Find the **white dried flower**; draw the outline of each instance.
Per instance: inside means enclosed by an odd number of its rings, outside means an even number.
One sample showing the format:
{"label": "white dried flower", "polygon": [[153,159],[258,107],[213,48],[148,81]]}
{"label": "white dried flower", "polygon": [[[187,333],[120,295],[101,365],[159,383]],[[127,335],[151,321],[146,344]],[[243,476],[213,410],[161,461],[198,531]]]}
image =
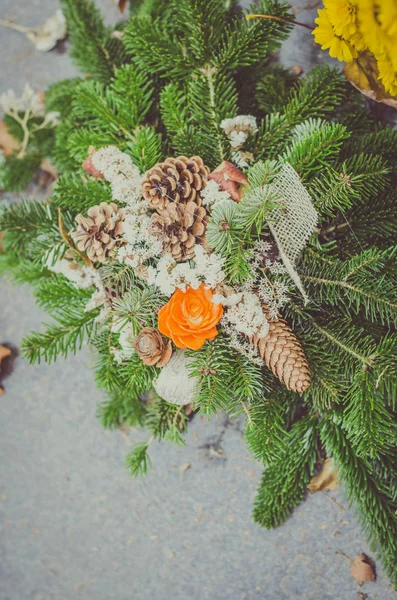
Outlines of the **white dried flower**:
{"label": "white dried flower", "polygon": [[269,326],[268,321],[262,309],[260,301],[257,295],[249,292],[243,292],[241,301],[228,308],[223,318],[226,321],[239,333],[249,337],[255,336],[262,337],[266,336],[269,330]]}
{"label": "white dried flower", "polygon": [[135,268],[141,268],[148,259],[160,257],[162,250],[162,245],[161,241],[152,236],[149,230],[152,224],[150,217],[146,214],[138,214],[129,207],[123,211],[124,216],[123,229],[123,238],[127,243],[119,248],[118,255],[118,260],[127,264]]}
{"label": "white dried flower", "polygon": [[232,132],[247,132],[248,134],[252,134],[256,133],[258,129],[257,124],[256,118],[251,115],[239,115],[239,116],[231,118],[224,119],[220,125],[225,132],[229,137]]}
{"label": "white dried flower", "polygon": [[107,304],[107,298],[106,293],[104,288],[100,289],[96,289],[96,290],[88,301],[85,307],[85,312],[88,312]]}
{"label": "white dried flower", "polygon": [[30,85],[26,82],[22,95],[18,98],[14,91],[10,89],[6,92],[0,95],[0,106],[5,113],[8,114],[24,112],[30,112],[33,117],[44,117],[45,114],[44,99],[42,95],[34,92]]}
{"label": "white dried flower", "polygon": [[66,252],[65,256],[54,261],[54,250],[47,255],[45,262],[45,266],[51,271],[62,275],[72,282],[76,288],[82,289],[86,289],[94,286],[98,288],[102,285],[100,276],[97,270],[92,267],[87,266],[77,262]]}
{"label": "white dried flower", "polygon": [[217,182],[213,180],[209,180],[205,188],[200,191],[200,194],[202,198],[202,204],[207,207],[213,208],[214,206],[224,202],[233,202],[233,201],[228,193],[220,188]]}
{"label": "white dried flower", "polygon": [[112,348],[112,351],[115,358],[116,362],[120,363],[128,359],[133,355],[135,351],[134,346],[135,337],[133,331],[131,323],[124,323],[121,327],[119,323],[118,325],[112,327],[112,331],[119,334],[118,342],[121,348]]}
{"label": "white dried flower", "polygon": [[213,288],[224,280],[225,276],[223,269],[225,259],[215,253],[210,254],[206,253],[202,246],[197,245],[194,262],[176,263],[171,253],[167,253],[163,256],[159,260],[156,268],[152,267],[148,267],[148,284],[157,286],[164,295],[171,296],[176,289],[180,289],[185,290],[187,286],[197,289],[201,283],[205,283],[209,287]]}
{"label": "white dried flower", "polygon": [[100,149],[93,154],[91,158],[93,164],[96,169],[103,174],[105,179],[111,184],[113,200],[128,204],[130,208],[138,213],[142,213],[147,207],[146,203],[140,203],[139,201],[141,194],[141,185],[143,178],[138,169],[127,154],[122,152],[115,146],[107,146]]}
{"label": "white dried flower", "polygon": [[55,14],[44,22],[43,24],[35,28],[26,31],[26,35],[35,46],[37,50],[45,52],[50,50],[55,47],[59,40],[61,40],[65,38],[67,32],[66,25],[66,20],[61,10],[57,10]]}

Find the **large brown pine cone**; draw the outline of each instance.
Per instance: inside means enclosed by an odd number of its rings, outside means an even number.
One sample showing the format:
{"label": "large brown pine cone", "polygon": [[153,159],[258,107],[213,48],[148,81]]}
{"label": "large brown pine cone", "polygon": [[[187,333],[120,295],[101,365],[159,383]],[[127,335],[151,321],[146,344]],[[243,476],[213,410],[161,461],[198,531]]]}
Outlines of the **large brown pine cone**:
{"label": "large brown pine cone", "polygon": [[193,200],[199,206],[201,205],[200,190],[206,186],[208,179],[209,169],[198,155],[191,158],[181,156],[176,158],[169,158],[165,161],[156,165],[148,171],[142,184],[142,190],[143,196],[149,204],[150,208],[157,210],[162,210],[167,207],[169,202],[182,203],[187,203]]}
{"label": "large brown pine cone", "polygon": [[195,254],[195,243],[203,244],[209,219],[205,208],[197,205],[193,200],[185,204],[178,204],[170,202],[166,208],[152,215],[152,225],[150,232],[163,242],[163,253],[171,252],[176,262],[180,262],[194,258]]}
{"label": "large brown pine cone", "polygon": [[254,338],[253,343],[258,349],[260,355],[266,365],[280,381],[282,381],[289,390],[300,393],[304,392],[310,387],[311,381],[311,376],[308,362],[302,347],[289,326],[283,319],[271,320],[265,306],[264,310],[269,322],[269,332],[264,338]]}
{"label": "large brown pine cone", "polygon": [[104,263],[111,252],[122,243],[121,236],[123,229],[123,216],[116,203],[103,203],[92,207],[88,211],[86,217],[80,214],[76,216],[77,228],[70,234],[78,249],[86,253],[89,258],[93,261],[98,261]]}

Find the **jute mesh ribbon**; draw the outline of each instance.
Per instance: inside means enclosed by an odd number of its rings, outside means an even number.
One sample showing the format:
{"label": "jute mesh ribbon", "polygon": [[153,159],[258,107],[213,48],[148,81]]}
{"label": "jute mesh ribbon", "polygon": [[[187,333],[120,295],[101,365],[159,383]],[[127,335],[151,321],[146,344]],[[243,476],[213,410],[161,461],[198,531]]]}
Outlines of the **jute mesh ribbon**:
{"label": "jute mesh ribbon", "polygon": [[274,210],[268,223],[269,227],[278,247],[280,255],[289,275],[303,296],[306,304],[309,300],[295,266],[298,257],[307,244],[318,223],[318,215],[310,196],[301,182],[299,176],[290,164],[285,163],[281,168],[276,178],[271,184],[276,194],[279,204]]}

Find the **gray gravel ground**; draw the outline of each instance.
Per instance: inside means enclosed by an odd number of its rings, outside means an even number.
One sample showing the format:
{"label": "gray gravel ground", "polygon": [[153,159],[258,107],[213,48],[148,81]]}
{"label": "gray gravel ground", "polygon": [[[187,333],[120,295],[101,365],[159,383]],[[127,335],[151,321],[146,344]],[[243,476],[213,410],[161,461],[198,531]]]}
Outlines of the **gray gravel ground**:
{"label": "gray gravel ground", "polygon": [[[129,433],[103,431],[96,419],[96,406],[103,398],[93,383],[88,350],[79,355],[52,365],[31,366],[18,357],[13,374],[5,382],[7,392],[0,401],[0,600],[233,600],[254,598],[264,600],[365,600],[391,600],[397,597],[378,566],[378,581],[359,589],[349,573],[349,564],[337,551],[353,557],[360,552],[371,553],[341,491],[311,495],[281,528],[268,532],[254,525],[249,517],[261,467],[248,456],[242,436],[242,423],[222,416],[209,422],[197,417],[191,424],[185,449],[166,445],[152,447],[153,470],[144,480],[132,480],[124,469],[123,460],[130,445],[145,438],[144,432],[133,430]],[[26,79],[37,89],[43,89],[52,81],[75,74],[67,54],[37,53],[21,34],[1,28],[0,92],[12,87],[20,92]],[[13,289],[5,279],[1,283],[0,341],[18,346],[30,329],[40,329],[44,314],[36,307],[28,287]],[[26,25],[37,25],[54,11],[56,4],[50,0],[1,0],[2,16]],[[318,50],[313,48],[308,31],[297,29],[280,53],[285,65],[298,64],[306,68],[318,59]],[[96,1],[105,8],[108,21],[118,16],[110,0]],[[311,18],[307,10],[299,14],[300,21]]]}

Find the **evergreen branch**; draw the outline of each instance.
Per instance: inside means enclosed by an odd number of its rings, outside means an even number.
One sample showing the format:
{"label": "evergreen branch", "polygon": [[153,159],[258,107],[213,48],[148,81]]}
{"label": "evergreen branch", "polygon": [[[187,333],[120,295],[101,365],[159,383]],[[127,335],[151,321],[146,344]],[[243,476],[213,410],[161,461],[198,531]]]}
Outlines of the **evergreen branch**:
{"label": "evergreen branch", "polygon": [[68,31],[72,44],[71,55],[75,62],[83,71],[93,74],[95,78],[106,82],[110,81],[116,66],[114,52],[111,51],[114,45],[110,37],[110,33],[105,26],[103,20],[99,11],[92,0],[80,0],[77,2],[74,0],[61,0],[63,12],[66,18]]}
{"label": "evergreen branch", "polygon": [[125,465],[131,476],[135,477],[140,476],[146,474],[151,466],[151,462],[149,457],[147,453],[149,447],[152,440],[148,440],[147,442],[143,442],[136,444],[133,450],[126,456],[125,461]]}
{"label": "evergreen branch", "polygon": [[75,354],[78,349],[81,349],[85,339],[90,337],[94,327],[94,321],[96,314],[92,311],[88,312],[84,312],[72,306],[62,308],[62,314],[57,314],[56,319],[59,325],[48,325],[44,333],[32,333],[23,340],[22,347],[23,355],[28,359],[30,363],[40,363],[42,358],[47,363],[54,362],[59,355],[66,357],[69,352]]}
{"label": "evergreen branch", "polygon": [[334,306],[346,306],[350,313],[352,308],[357,314],[361,309],[366,317],[374,322],[379,322],[387,326],[391,323],[397,324],[397,291],[394,277],[390,277],[384,272],[385,264],[391,261],[397,248],[393,248],[383,251],[375,249],[365,251],[347,261],[334,260],[333,264],[322,258],[320,254],[312,255],[310,261],[305,261],[305,273],[301,275],[302,280],[308,285],[308,291],[319,301]]}
{"label": "evergreen branch", "polygon": [[354,449],[339,424],[328,419],[323,421],[320,428],[320,435],[326,446],[328,455],[332,455],[340,470],[340,475],[344,483],[349,500],[356,507],[362,526],[370,544],[376,551],[388,575],[393,582],[397,583],[397,574],[395,558],[397,554],[397,505],[386,486],[377,476],[367,459],[358,457]]}
{"label": "evergreen branch", "polygon": [[62,209],[67,209],[74,213],[86,213],[89,208],[104,202],[109,202],[111,199],[111,193],[109,188],[103,180],[96,180],[92,178],[85,180],[78,174],[73,173],[71,174],[63,174],[57,181],[52,198],[53,203]]}
{"label": "evergreen branch", "polygon": [[303,498],[317,459],[317,433],[313,417],[307,416],[295,423],[286,437],[285,446],[279,459],[275,459],[273,463],[264,471],[254,504],[253,517],[256,523],[267,528],[276,527],[284,521]]}

